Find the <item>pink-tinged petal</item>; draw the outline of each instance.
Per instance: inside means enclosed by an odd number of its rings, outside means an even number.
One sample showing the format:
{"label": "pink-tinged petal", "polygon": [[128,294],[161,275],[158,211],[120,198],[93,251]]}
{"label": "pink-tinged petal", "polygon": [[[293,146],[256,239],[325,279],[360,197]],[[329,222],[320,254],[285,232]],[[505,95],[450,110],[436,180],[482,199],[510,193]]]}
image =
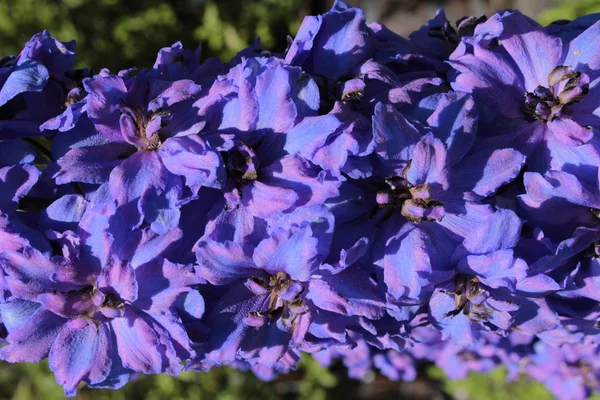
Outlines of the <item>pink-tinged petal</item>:
{"label": "pink-tinged petal", "polygon": [[242,343],[251,335],[257,333],[255,329],[243,323],[245,317],[252,312],[264,312],[264,304],[267,298],[264,296],[256,296],[245,287],[243,283],[238,283],[221,298],[208,319],[208,323],[212,327],[207,345],[207,351],[204,362],[208,364],[216,364],[221,365],[235,360]]}
{"label": "pink-tinged petal", "polygon": [[41,92],[49,81],[50,77],[50,73],[44,64],[32,59],[28,59],[24,62],[20,63],[8,77],[4,82],[0,90],[0,106],[2,106],[19,94],[27,92]]}
{"label": "pink-tinged petal", "polygon": [[109,339],[102,325],[98,326],[93,322],[84,318],[70,320],[59,334],[49,353],[49,366],[54,373],[58,383],[64,386],[65,396],[74,396],[79,383],[85,380],[94,383],[103,381],[109,374],[112,363],[108,355],[108,343]]}
{"label": "pink-tinged petal", "polygon": [[263,281],[252,278],[248,278],[244,283],[247,289],[255,295],[258,296],[265,296],[269,295],[271,291],[269,287]]}
{"label": "pink-tinged petal", "polygon": [[[285,150],[291,154],[298,153],[320,167],[336,176],[340,177],[344,169],[350,168],[352,158],[366,156],[373,151],[374,145],[370,121],[346,105],[338,102],[329,114],[316,117],[305,118],[286,134]],[[369,169],[356,168],[360,171],[354,171],[364,175],[369,174]]]}
{"label": "pink-tinged petal", "polygon": [[143,208],[139,204],[143,197],[147,196],[151,193],[159,195],[163,193],[167,188],[169,180],[169,173],[160,160],[157,153],[148,151],[138,151],[124,161],[111,172],[109,182],[111,194],[116,201],[121,210],[125,219],[132,227],[139,226],[144,219],[144,215],[140,209]]}
{"label": "pink-tinged petal", "polygon": [[478,116],[478,111],[472,96],[466,93],[454,92],[443,94],[433,114],[427,119],[428,125],[432,127],[436,137],[444,142],[448,151],[448,165],[454,165],[460,161],[467,153],[473,144],[477,132]]}
{"label": "pink-tinged petal", "polygon": [[422,136],[422,132],[410,122],[392,106],[378,103],[375,108],[374,115],[372,119],[374,140],[375,144],[375,152],[382,161],[398,172],[398,176],[401,176],[401,171],[411,158],[414,147]]}
{"label": "pink-tinged petal", "polygon": [[[325,115],[305,118],[297,125],[292,128],[286,135],[285,150],[290,154],[299,153],[308,160],[312,160],[323,148],[326,144],[328,139],[334,137],[342,125],[340,119],[334,112]],[[334,162],[327,160],[322,161],[329,161],[327,165],[321,165],[323,168],[336,166],[340,168],[342,162]],[[344,155],[340,154],[336,154],[341,159]]]}
{"label": "pink-tinged petal", "polygon": [[66,230],[77,231],[77,226],[89,205],[90,203],[81,195],[71,194],[73,195],[65,195],[54,202],[42,212],[41,220],[41,224],[44,228],[62,232],[66,231]]}
{"label": "pink-tinged petal", "polygon": [[[328,199],[338,196],[340,182],[299,155],[286,155],[265,168],[261,168],[259,175],[259,181],[255,181],[250,190],[242,189],[242,203],[246,205],[246,195],[250,198],[252,210],[258,216],[264,218],[274,217],[282,211],[291,211],[300,206],[309,206],[315,204],[322,204]],[[274,196],[281,196],[275,204]],[[272,210],[267,204],[272,203]],[[283,208],[287,203],[288,207]]]}
{"label": "pink-tinged petal", "polygon": [[105,381],[110,373],[114,371],[114,367],[116,363],[114,359],[116,351],[114,342],[113,341],[113,333],[111,332],[108,324],[101,324],[97,326],[97,341],[95,354],[92,355],[93,362],[86,381],[90,385],[98,384]]}
{"label": "pink-tinged petal", "polygon": [[388,94],[388,98],[390,102],[400,108],[410,108],[421,100],[429,95],[443,91],[446,84],[446,80],[439,77],[435,71],[416,71],[402,74],[402,78],[401,86],[389,90]]}
{"label": "pink-tinged petal", "polygon": [[226,178],[225,173],[224,165],[219,152],[213,149],[198,135],[188,135],[190,136],[168,138],[163,144],[159,150],[159,155],[164,165],[172,174],[182,176],[185,178],[186,185],[196,194],[201,186],[216,188],[221,188]]}
{"label": "pink-tinged petal", "polygon": [[530,170],[543,173],[548,170],[555,170],[562,171],[576,175],[582,182],[592,185],[596,185],[598,181],[597,166],[600,165],[600,137],[594,137],[586,144],[579,146],[566,146],[552,135],[547,135],[547,147],[548,157],[547,164],[542,167],[540,166]]}
{"label": "pink-tinged petal", "polygon": [[[135,275],[136,280],[139,287],[139,294],[135,305],[140,308],[153,315],[167,313],[175,306],[177,301],[183,294],[192,290],[191,286],[195,284],[199,283],[200,279],[195,275],[192,266],[176,264],[161,258],[157,258],[136,268]],[[197,306],[204,307],[201,295],[200,298],[196,300]]]}
{"label": "pink-tinged petal", "polygon": [[297,36],[293,43],[286,59],[290,64],[302,66],[304,70],[314,74],[323,75],[332,81],[336,81],[358,67],[370,58],[374,49],[375,40],[365,22],[365,16],[362,10],[348,7],[345,3],[336,2],[331,11],[316,17],[309,17],[304,20]]}
{"label": "pink-tinged petal", "polygon": [[2,320],[2,322],[6,329],[9,333],[16,330],[29,321],[32,315],[41,308],[39,303],[18,299],[12,299],[9,303],[0,304],[0,313]]}
{"label": "pink-tinged petal", "polygon": [[149,229],[135,231],[129,236],[130,238],[120,250],[120,257],[124,259],[130,259],[134,269],[141,265],[154,259],[160,257],[169,252],[174,245],[178,244],[183,236],[183,231],[180,229],[173,229],[164,234],[160,235]]}
{"label": "pink-tinged petal", "polygon": [[463,347],[474,347],[480,339],[480,333],[476,323],[472,322],[467,316],[462,313],[452,316],[447,314],[455,309],[454,296],[444,293],[440,291],[436,291],[431,298],[429,305],[431,318],[436,322],[443,334],[443,339],[449,339],[454,343]]}
{"label": "pink-tinged petal", "polygon": [[413,185],[426,184],[439,184],[444,188],[448,188],[448,181],[446,165],[446,150],[444,145],[439,139],[435,138],[432,134],[428,134],[421,139],[414,148],[412,153],[411,162],[406,175],[407,180]]}
{"label": "pink-tinged petal", "polygon": [[426,233],[418,228],[409,228],[387,240],[385,254],[382,264],[384,280],[390,295],[397,299],[406,299],[417,300],[426,293],[434,289],[431,281],[432,273],[431,259],[432,245],[430,239]]}
{"label": "pink-tinged petal", "polygon": [[2,243],[2,251],[20,251],[27,247],[33,247],[41,250],[45,253],[50,251],[50,245],[46,239],[39,230],[33,229],[24,223],[17,217],[8,215],[0,211],[0,243]]}
{"label": "pink-tinged petal", "polygon": [[440,224],[465,239],[462,245],[463,249],[457,251],[467,251],[464,255],[469,254],[485,254],[490,252],[514,247],[520,238],[522,222],[513,210],[502,209],[494,210],[488,205],[482,204],[466,203],[466,212],[462,215],[458,215],[447,213]]}
{"label": "pink-tinged petal", "polygon": [[588,298],[596,301],[600,301],[600,263],[597,258],[593,258],[587,262],[583,270],[578,271],[574,276],[574,278],[571,282],[567,283],[565,290],[558,293],[559,296],[567,298]]}
{"label": "pink-tinged petal", "polygon": [[249,327],[259,328],[265,326],[269,321],[268,315],[264,315],[256,313],[250,313],[243,318],[242,322],[246,325],[251,326]]}
{"label": "pink-tinged petal", "polygon": [[280,230],[281,229],[294,233],[304,229],[310,226],[313,235],[319,239],[318,251],[322,256],[326,256],[329,251],[335,226],[335,218],[326,206],[320,205],[314,205],[306,207],[302,207],[289,214],[284,214],[272,219],[268,231],[269,234]]}
{"label": "pink-tinged petal", "polygon": [[308,286],[307,297],[319,308],[344,315],[357,315],[364,316],[370,319],[378,319],[384,316],[386,312],[385,301],[383,295],[375,283],[370,278],[367,273],[357,269],[345,271],[336,275],[311,280]]}
{"label": "pink-tinged petal", "polygon": [[257,266],[273,274],[277,272],[285,272],[294,280],[305,282],[309,280],[314,272],[320,265],[324,258],[324,256],[318,252],[318,238],[314,236],[310,226],[306,226],[293,232],[279,229],[271,233],[270,237],[259,244],[254,252],[253,259]]}
{"label": "pink-tinged petal", "polygon": [[321,16],[307,16],[303,20],[294,40],[291,45],[286,55],[285,61],[293,65],[302,65],[310,55],[310,52],[313,46],[313,42],[321,26],[323,20]]}
{"label": "pink-tinged petal", "polygon": [[580,146],[589,142],[594,137],[594,133],[592,129],[581,125],[569,118],[561,117],[549,122],[548,125],[549,129],[556,138],[565,146]]}
{"label": "pink-tinged petal", "polygon": [[314,313],[308,332],[313,336],[320,339],[330,340],[331,342],[343,343],[347,341],[347,334],[346,329],[349,323],[349,320],[347,316],[335,313],[325,311],[321,311]]}
{"label": "pink-tinged petal", "polygon": [[293,207],[298,201],[299,195],[292,189],[269,185],[255,180],[252,184],[245,185],[242,189],[243,193],[242,197],[244,206],[250,210],[257,217],[265,219],[283,212]]}
{"label": "pink-tinged petal", "polygon": [[100,184],[106,182],[114,168],[123,163],[123,157],[129,155],[134,149],[130,144],[114,143],[109,143],[90,147],[79,147],[70,150],[56,161],[59,169],[53,176],[56,180],[57,184],[64,184],[72,182],[80,182],[96,184]]}
{"label": "pink-tinged petal", "polygon": [[553,329],[560,325],[558,315],[547,303],[544,299],[530,299],[519,304],[520,309],[515,316],[514,326],[526,333],[535,334],[539,334]]}
{"label": "pink-tinged petal", "polygon": [[[478,45],[473,45],[473,54],[468,53],[462,54],[458,49],[450,58],[449,64],[459,72],[452,83],[453,90],[471,93],[476,101],[482,101],[506,117],[519,118],[523,116],[521,106],[524,101],[525,86],[522,75],[518,73],[518,67],[505,57]],[[500,86],[504,90],[497,90]]]}
{"label": "pink-tinged petal", "polygon": [[[137,124],[133,117],[127,113],[122,113],[119,118],[119,123],[121,134],[124,140],[130,144],[137,147],[144,148],[146,147],[145,138],[142,138],[139,133]],[[148,129],[148,127],[145,128]]]}
{"label": "pink-tinged petal", "polygon": [[179,317],[173,314],[152,315],[152,324],[155,330],[159,332],[163,349],[163,363],[166,367],[165,372],[172,375],[177,375],[183,368],[183,361],[187,360],[195,355],[190,338],[184,326]]}
{"label": "pink-tinged petal", "polygon": [[178,228],[181,214],[179,202],[181,198],[183,189],[183,181],[179,177],[169,174],[166,189],[163,193],[155,190],[149,190],[143,193],[138,204],[138,209],[145,219],[150,225],[150,229],[160,235],[165,235],[170,231]]}
{"label": "pink-tinged petal", "polygon": [[[84,100],[73,104],[69,105],[65,111],[55,117],[48,120],[41,125],[40,126],[40,131],[49,130],[57,130],[61,132],[67,132],[73,130],[79,121],[82,115],[87,114],[87,102]],[[78,94],[82,93],[82,89],[78,88],[72,90],[70,93],[74,92]]]}
{"label": "pink-tinged petal", "polygon": [[465,158],[461,164],[457,166],[457,170],[453,175],[452,180],[453,186],[459,190],[471,191],[482,197],[487,197],[494,193],[502,186],[512,181],[517,177],[525,163],[525,156],[519,152],[513,149],[497,149],[492,151],[483,151]]}
{"label": "pink-tinged petal", "polygon": [[274,368],[278,362],[285,354],[291,344],[292,333],[283,327],[280,320],[275,323],[267,324],[258,328],[248,327],[248,334],[243,341],[239,350],[239,357],[253,364],[258,364],[267,367]]}
{"label": "pink-tinged petal", "polygon": [[134,371],[141,372],[147,374],[159,374],[164,372],[162,357],[160,353],[160,348],[161,342],[159,335],[147,321],[142,317],[130,310],[126,310],[124,317],[113,319],[110,323],[115,334],[116,338],[118,352],[124,366]]}
{"label": "pink-tinged petal", "polygon": [[255,216],[247,209],[243,207],[230,210],[224,210],[224,206],[222,202],[216,202],[209,213],[204,236],[207,238],[221,242],[228,241],[233,241],[238,243],[253,244],[258,243],[265,235],[267,224],[265,220]]}
{"label": "pink-tinged petal", "polygon": [[491,288],[498,289],[496,288],[507,287],[513,292],[517,282],[525,278],[527,269],[527,265],[523,260],[513,258],[513,250],[501,250],[484,255],[474,255],[468,256],[459,262],[457,269],[458,272],[470,275],[475,275],[482,282]]}
{"label": "pink-tinged petal", "polygon": [[86,282],[76,281],[70,284],[68,279],[63,283],[58,283],[56,278],[67,277],[75,279],[77,275],[76,267],[69,263],[65,260],[60,258],[50,259],[36,249],[30,247],[26,247],[20,252],[6,252],[0,253],[0,264],[7,275],[5,279],[7,280],[11,291],[14,296],[35,301],[39,294],[59,289],[69,290],[75,288],[81,288]]}
{"label": "pink-tinged petal", "polygon": [[155,111],[167,108],[177,103],[194,98],[201,91],[201,87],[190,80],[184,79],[183,79],[172,82],[168,81],[162,81],[158,80],[153,82],[150,86],[151,91],[147,95],[151,100],[148,105],[148,109],[151,111]]}
{"label": "pink-tinged petal", "polygon": [[227,98],[227,100],[223,106],[221,122],[217,129],[222,130],[233,128],[243,132],[247,132],[255,130],[257,121],[259,117],[259,104],[257,96],[254,90],[254,79],[255,75],[254,68],[260,68],[260,60],[253,59],[245,59],[235,67],[231,69],[224,79],[211,87],[211,94],[214,94],[222,99]]}
{"label": "pink-tinged petal", "polygon": [[[80,247],[80,257],[83,265],[89,273],[97,275],[100,271],[102,265],[107,262],[108,258],[113,251],[113,243],[121,243],[121,236],[114,234],[117,232],[124,236],[128,232],[124,229],[112,229],[111,218],[115,212],[115,205],[111,200],[108,204],[99,204],[86,210],[78,224],[78,232],[80,237],[84,238],[83,243],[85,245]],[[108,183],[102,186],[105,193],[108,192]]]}
{"label": "pink-tinged petal", "polygon": [[19,200],[29,193],[32,188],[37,182],[41,174],[39,169],[32,165],[25,164],[23,165],[17,165],[0,168],[0,209],[4,209],[14,211]]}
{"label": "pink-tinged petal", "polygon": [[269,68],[257,76],[255,84],[259,106],[259,112],[257,124],[257,129],[271,129],[277,132],[286,132],[294,126],[297,114],[296,108],[291,98],[290,73],[287,66],[280,65],[275,67]]}
{"label": "pink-tinged petal", "polygon": [[568,173],[560,171],[549,171],[543,176],[537,173],[529,172],[525,174],[524,181],[527,192],[527,196],[533,200],[540,201],[547,201],[553,198],[562,198],[575,205],[592,208],[600,208],[600,195],[597,189],[580,181],[577,177]]}
{"label": "pink-tinged petal", "polygon": [[138,284],[135,277],[135,272],[129,261],[122,261],[115,257],[111,257],[103,268],[99,276],[98,275],[97,287],[105,293],[115,293],[123,300],[129,302],[135,301],[138,297]]}
{"label": "pink-tinged petal", "polygon": [[[312,312],[307,312],[300,315],[296,316],[293,323],[292,332],[292,336],[290,340],[290,347],[296,347],[302,344],[312,322]],[[279,359],[278,362],[281,362],[281,358],[285,357],[285,355]]]}
{"label": "pink-tinged petal", "polygon": [[223,285],[252,276],[256,271],[256,267],[252,258],[253,247],[248,245],[227,241],[222,243],[210,240],[200,242],[195,246],[198,265],[197,272],[200,277],[215,285]]}
{"label": "pink-tinged petal", "polygon": [[560,285],[553,279],[548,276],[543,274],[539,274],[524,279],[517,283],[517,291],[523,292],[534,295],[546,295],[550,292],[555,292],[560,290]]}
{"label": "pink-tinged petal", "polygon": [[26,322],[19,326],[17,329],[10,332],[6,339],[8,345],[0,349],[0,358],[11,363],[18,362],[39,362],[48,356],[50,349],[58,335],[68,320],[40,307],[36,312],[29,317]]}
{"label": "pink-tinged petal", "polygon": [[503,31],[499,38],[502,46],[511,56],[523,75],[526,92],[532,92],[538,85],[547,86],[549,73],[558,65],[562,55],[563,44],[561,39],[547,34],[542,27],[519,13],[512,13],[502,19]]}
{"label": "pink-tinged petal", "polygon": [[75,317],[85,313],[93,308],[94,306],[89,295],[74,293],[62,293],[59,292],[55,293],[45,293],[38,296],[38,300],[44,308],[52,312],[65,318]]}
{"label": "pink-tinged petal", "polygon": [[111,141],[120,142],[124,142],[119,125],[119,117],[121,113],[120,108],[127,95],[127,89],[122,78],[111,74],[107,70],[103,70],[100,74],[88,79],[85,79],[83,83],[85,89],[88,94],[87,99],[87,111],[88,115],[98,131]]}

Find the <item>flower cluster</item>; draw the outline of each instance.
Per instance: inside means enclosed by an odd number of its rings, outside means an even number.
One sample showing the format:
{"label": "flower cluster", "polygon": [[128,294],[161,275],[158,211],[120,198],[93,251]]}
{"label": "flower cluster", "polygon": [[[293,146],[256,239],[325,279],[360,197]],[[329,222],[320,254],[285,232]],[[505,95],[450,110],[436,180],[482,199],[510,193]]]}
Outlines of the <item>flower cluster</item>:
{"label": "flower cluster", "polygon": [[250,370],[265,380],[295,368],[303,351],[326,364],[341,358],[354,378],[375,367],[391,379],[415,379],[415,362],[433,361],[453,379],[506,364],[511,379],[524,373],[546,384],[559,398],[581,399],[600,387],[600,26],[599,15],[542,26],[514,10],[480,18],[466,17],[453,26],[442,12],[406,39],[375,23],[367,23],[362,11],[339,1],[324,15],[306,17],[284,54],[270,54],[258,41],[226,63],[214,58],[200,62],[200,52],[184,49],[180,43],[161,49],[152,68],[114,72],[74,68],[74,44],[57,41],[47,31],[34,35],[19,55],[0,60],[0,275],[1,359],[11,362],[39,362],[45,358],[67,395],[74,395],[79,384],[118,389],[136,374],[178,374],[183,368],[204,371],[221,364]]}

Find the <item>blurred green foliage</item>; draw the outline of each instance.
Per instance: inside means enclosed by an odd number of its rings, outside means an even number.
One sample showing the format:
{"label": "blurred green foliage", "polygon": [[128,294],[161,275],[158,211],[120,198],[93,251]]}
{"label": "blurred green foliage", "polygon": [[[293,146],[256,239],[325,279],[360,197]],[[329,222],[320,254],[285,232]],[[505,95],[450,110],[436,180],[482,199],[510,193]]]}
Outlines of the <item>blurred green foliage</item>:
{"label": "blurred green foliage", "polygon": [[[298,371],[272,382],[262,382],[250,372],[244,372],[226,368],[216,368],[207,373],[185,372],[176,377],[166,375],[150,376],[141,376],[119,390],[90,389],[82,385],[76,397],[81,400],[159,400],[163,399],[178,400],[281,400],[292,399],[303,400],[350,399],[367,398],[360,395],[360,382],[348,380],[345,376],[345,370],[337,365],[333,372],[320,366],[316,361],[307,356],[303,358]],[[427,369],[426,377],[429,382],[441,382],[443,390],[451,397],[464,400],[551,400],[555,397],[541,384],[524,377],[514,382],[506,383],[506,369],[498,368],[488,375],[471,373],[466,379],[451,381],[446,378],[442,370],[433,366]],[[0,364],[0,399],[25,400],[36,399],[55,400],[64,399],[62,388],[56,384],[53,374],[48,370],[47,361],[37,364]],[[411,393],[403,390],[387,391],[387,396],[379,394],[378,398],[397,398],[399,393]],[[596,395],[589,400],[600,400],[600,396]]]}
{"label": "blurred green foliage", "polygon": [[557,5],[554,7],[550,8],[539,15],[537,19],[543,26],[558,20],[572,20],[578,17],[594,13],[600,13],[600,0],[558,0]]}
{"label": "blurred green foliage", "polygon": [[286,48],[288,33],[297,31],[302,15],[303,0],[173,0],[169,1],[159,0],[0,0],[0,55],[18,54],[25,42],[34,34],[46,28],[57,38],[63,41],[76,40],[78,67],[91,67],[97,70],[105,66],[115,71],[133,66],[151,66],[159,49],[180,40],[187,48],[196,48],[199,42],[203,42],[204,56],[219,56],[226,60],[259,36],[266,48],[282,51]]}
{"label": "blurred green foliage", "polygon": [[[517,381],[506,383],[507,370],[502,367],[496,369],[487,375],[472,373],[465,379],[452,381],[446,378],[443,371],[436,367],[431,367],[428,371],[428,375],[433,379],[443,380],[444,384],[444,390],[449,394],[457,398],[465,400],[518,400],[522,399],[547,400],[553,400],[554,396],[540,383],[533,381],[526,376],[521,376]],[[600,396],[596,394],[589,398],[589,400],[600,400]]]}
{"label": "blurred green foliage", "polygon": [[472,373],[464,380],[457,380],[453,381],[446,379],[442,370],[436,367],[432,367],[428,372],[432,378],[443,380],[445,391],[458,398],[466,400],[511,400],[522,399],[551,400],[555,398],[550,393],[541,383],[533,382],[525,377],[521,377],[518,381],[506,383],[506,372],[505,368],[498,368],[488,375]]}
{"label": "blurred green foliage", "polygon": [[[274,382],[262,382],[251,373],[239,371],[228,368],[216,368],[207,373],[185,372],[176,377],[166,375],[148,376],[143,375],[119,390],[90,389],[82,385],[76,399],[87,400],[130,400],[134,399],[155,400],[167,399],[174,400],[242,400],[276,400],[290,398],[305,400],[318,400],[327,398],[327,391],[337,384],[337,377],[308,356],[300,365],[299,373]],[[37,399],[52,400],[64,399],[62,388],[55,382],[53,374],[49,371],[47,361],[37,364],[29,364],[25,363],[12,365],[5,363],[0,364],[0,399],[25,400]],[[307,378],[303,380],[299,379],[302,375]]]}

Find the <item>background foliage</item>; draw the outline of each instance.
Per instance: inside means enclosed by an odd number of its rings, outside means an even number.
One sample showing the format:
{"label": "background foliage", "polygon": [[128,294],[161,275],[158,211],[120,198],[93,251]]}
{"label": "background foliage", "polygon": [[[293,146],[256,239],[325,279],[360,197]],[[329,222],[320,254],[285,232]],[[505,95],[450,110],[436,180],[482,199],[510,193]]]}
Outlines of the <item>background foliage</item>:
{"label": "background foliage", "polygon": [[600,0],[559,0],[556,6],[543,12],[537,19],[541,24],[548,24],[554,21],[564,19],[571,20],[584,15],[595,13],[600,13]]}
{"label": "background foliage", "polygon": [[[114,71],[130,66],[148,66],[153,64],[158,49],[180,40],[189,48],[194,48],[202,40],[204,57],[217,56],[227,59],[260,35],[264,47],[282,52],[287,46],[286,36],[296,31],[304,15],[314,12],[314,3],[302,0],[170,0],[148,0],[143,2],[134,0],[0,0],[0,56],[18,53],[26,41],[36,32],[48,28],[55,37],[65,41],[76,39],[78,67],[109,68]],[[219,367],[206,374],[184,373],[177,377],[162,376],[142,376],[119,391],[81,389],[78,399],[212,399],[219,400],[252,399],[270,400],[283,399],[319,400],[329,398],[367,398],[361,387],[378,384],[371,382],[348,381],[343,366],[337,365],[330,370],[321,367],[313,360],[306,357],[297,373],[270,383],[262,382],[249,373]],[[481,400],[552,399],[550,393],[541,385],[523,378],[513,383],[505,383],[506,372],[501,368],[488,375],[471,374],[466,380],[448,381],[441,370],[431,367],[423,369],[417,384],[386,384],[393,390],[379,393],[379,398],[397,398],[399,394],[411,393],[410,398],[418,398],[415,389],[424,384],[430,388],[422,393],[427,397],[437,391],[439,396]],[[46,363],[9,365],[3,362],[0,366],[0,399],[26,400],[40,398],[50,400],[63,398],[62,388],[56,384]],[[555,8],[545,11],[537,19],[546,24],[558,19],[572,19],[585,14],[600,12],[600,0],[560,0]]]}
{"label": "background foliage", "polygon": [[76,39],[78,67],[90,66],[96,70],[106,67],[116,71],[125,67],[152,65],[158,49],[180,40],[189,48],[195,48],[200,41],[204,42],[205,56],[219,56],[229,58],[259,35],[265,47],[280,51],[286,48],[286,35],[297,30],[301,19],[303,0],[224,0],[218,1],[196,0],[148,0],[144,1],[130,0],[0,0],[0,55],[18,54],[24,43],[36,32],[47,28],[57,38],[64,41]]}

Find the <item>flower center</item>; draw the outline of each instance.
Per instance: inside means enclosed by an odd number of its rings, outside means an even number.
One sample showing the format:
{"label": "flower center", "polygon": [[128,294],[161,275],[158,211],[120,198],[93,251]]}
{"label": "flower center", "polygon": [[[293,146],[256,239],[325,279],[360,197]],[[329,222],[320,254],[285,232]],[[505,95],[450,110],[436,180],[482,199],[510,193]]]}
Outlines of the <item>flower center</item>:
{"label": "flower center", "polygon": [[455,306],[454,310],[447,312],[445,316],[453,317],[461,313],[469,317],[472,322],[487,321],[493,311],[484,304],[486,299],[489,297],[484,290],[482,290],[476,277],[471,277],[460,273],[455,279],[455,288],[454,292],[447,292],[450,294],[454,294]]}
{"label": "flower center", "polygon": [[161,147],[162,143],[160,135],[160,131],[167,123],[170,113],[167,111],[158,111],[147,114],[139,107],[134,106],[122,105],[121,108],[122,115],[125,115],[127,122],[133,126],[127,127],[121,120],[121,128],[129,142],[135,145],[139,150],[144,149],[150,151],[156,151]]}
{"label": "flower center", "polygon": [[251,312],[247,319],[251,325],[258,326],[275,322],[279,320],[288,328],[292,331],[297,317],[307,312],[308,310],[303,297],[304,288],[301,282],[293,281],[289,275],[284,272],[279,272],[275,275],[273,275],[267,280],[260,278],[252,278],[247,281],[246,285],[254,294],[267,297],[266,308],[260,312]]}
{"label": "flower center", "polygon": [[536,87],[533,91],[525,94],[525,102],[524,111],[530,118],[540,120],[545,122],[551,121],[560,116],[563,107],[569,104],[578,102],[588,93],[589,87],[589,76],[580,72],[573,71],[571,67],[565,66],[558,66],[548,75],[548,87],[540,86]]}
{"label": "flower center", "polygon": [[237,186],[239,186],[247,181],[253,181],[258,179],[258,175],[259,161],[254,151],[251,147],[237,140],[234,146],[227,154],[227,160],[226,164],[228,177],[232,178]]}
{"label": "flower center", "polygon": [[[440,221],[445,214],[444,206],[438,201],[431,198],[430,189],[427,184],[421,184],[414,186],[403,177],[392,177],[385,180],[388,187],[377,192],[376,201],[379,209],[400,209],[402,215],[410,221],[414,222],[431,221]],[[385,219],[391,216],[386,214]]]}
{"label": "flower center", "polygon": [[86,299],[87,306],[82,311],[81,315],[97,322],[98,321],[106,318],[111,319],[123,316],[125,306],[125,302],[121,300],[118,296],[110,292],[106,293],[94,286],[88,286],[77,293]]}

